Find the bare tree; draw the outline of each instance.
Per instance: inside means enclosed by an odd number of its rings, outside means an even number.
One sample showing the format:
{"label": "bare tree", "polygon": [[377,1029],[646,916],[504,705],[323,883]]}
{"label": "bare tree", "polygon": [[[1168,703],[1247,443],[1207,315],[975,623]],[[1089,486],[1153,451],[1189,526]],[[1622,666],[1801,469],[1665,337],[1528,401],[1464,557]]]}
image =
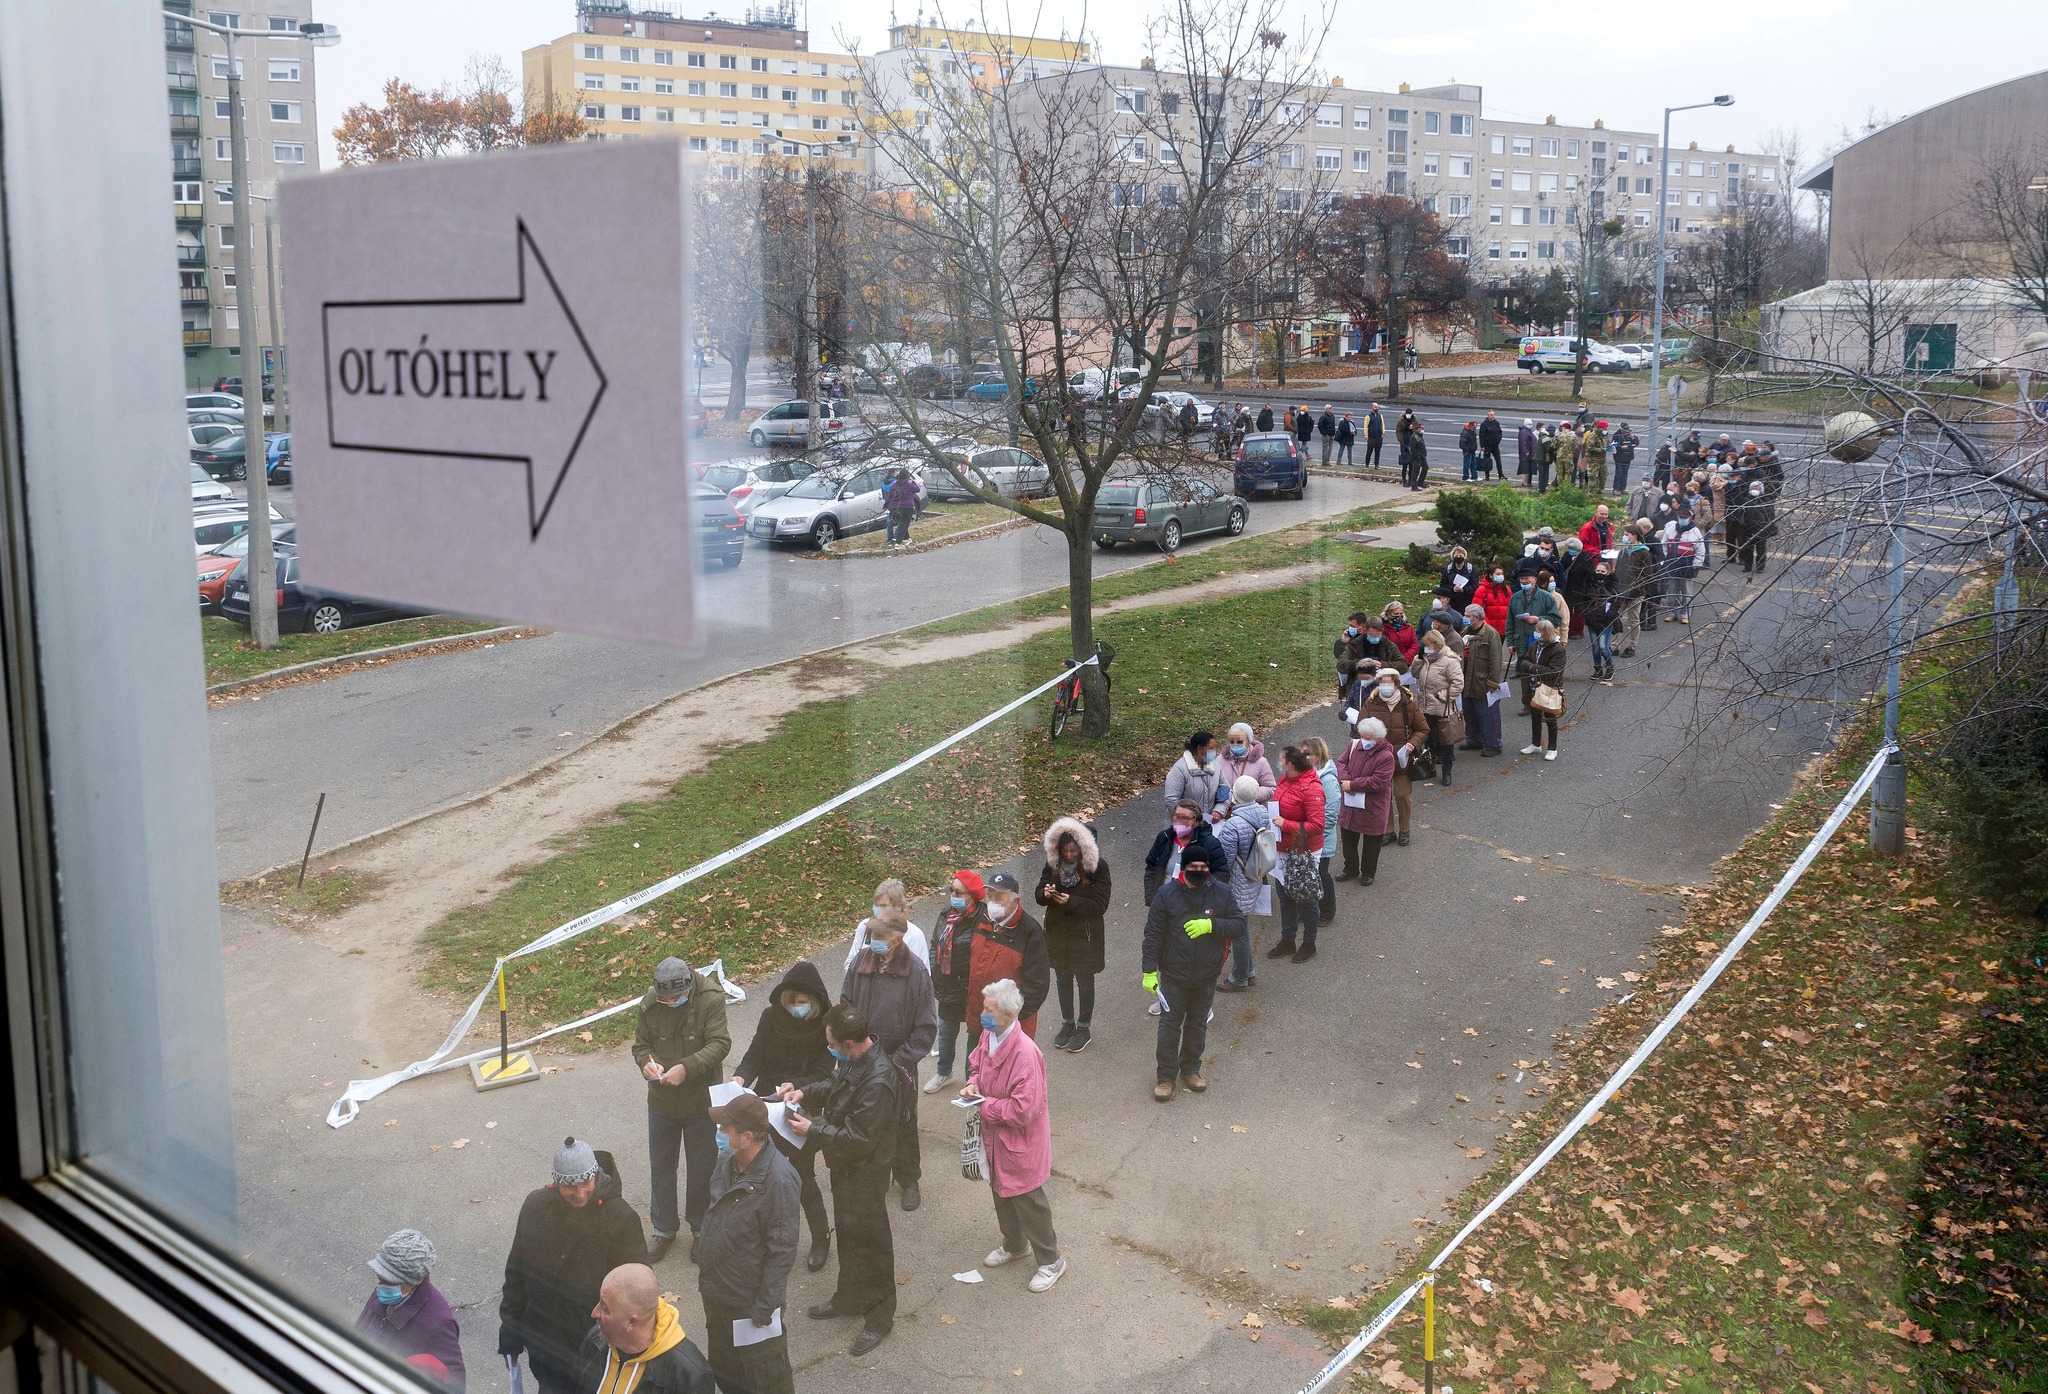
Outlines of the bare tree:
{"label": "bare tree", "polygon": [[1875,248],[1865,239],[1858,239],[1838,250],[1832,288],[1844,306],[1841,329],[1837,332],[1827,318],[1821,318],[1806,347],[1812,360],[1845,362],[1867,377],[1889,376],[1884,367],[1894,343],[1910,323],[1922,321],[1934,307],[1928,282],[1913,277],[1917,250],[1912,241],[1888,248]]}
{"label": "bare tree", "polygon": [[1449,253],[1449,231],[1442,219],[1418,201],[1403,194],[1369,192],[1340,201],[1336,217],[1317,243],[1314,264],[1316,281],[1322,295],[1361,325],[1375,321],[1383,326],[1388,354],[1388,396],[1399,397],[1400,338],[1417,316],[1450,313],[1471,294],[1466,259]]}
{"label": "bare tree", "polygon": [[2029,145],[2015,145],[1994,154],[1981,165],[1964,192],[1954,216],[1944,220],[1936,239],[1963,273],[2003,285],[2016,305],[2026,307],[2039,317],[2048,318],[2048,140]]}
{"label": "bare tree", "polygon": [[[946,442],[959,417],[909,391],[911,377],[885,379],[885,395],[902,422],[889,443],[950,474],[979,499],[1063,534],[1067,550],[1071,651],[1077,664],[1095,658],[1092,576],[1097,495],[1113,474],[1188,468],[1187,454],[1142,450],[1142,412],[1169,364],[1195,340],[1196,302],[1234,304],[1247,275],[1274,275],[1296,251],[1289,237],[1252,237],[1260,222],[1250,208],[1314,208],[1312,170],[1284,166],[1282,150],[1308,122],[1320,92],[1313,65],[1328,18],[1308,35],[1286,31],[1293,14],[1280,0],[1167,0],[1146,33],[1156,67],[1119,88],[1103,70],[1086,69],[1023,80],[978,83],[924,70],[913,75],[914,91],[897,91],[871,66],[867,74],[871,109],[916,115],[870,122],[878,167],[896,185],[862,206],[932,279],[918,293],[938,305],[959,304],[985,334],[1017,432],[1048,467],[1052,499],[1044,504],[1003,494]],[[1107,369],[1127,355],[1143,372],[1132,402],[1110,391],[1068,392],[1067,383],[1084,367]],[[1111,728],[1108,686],[1099,667],[1086,665],[1084,733],[1101,737]]]}

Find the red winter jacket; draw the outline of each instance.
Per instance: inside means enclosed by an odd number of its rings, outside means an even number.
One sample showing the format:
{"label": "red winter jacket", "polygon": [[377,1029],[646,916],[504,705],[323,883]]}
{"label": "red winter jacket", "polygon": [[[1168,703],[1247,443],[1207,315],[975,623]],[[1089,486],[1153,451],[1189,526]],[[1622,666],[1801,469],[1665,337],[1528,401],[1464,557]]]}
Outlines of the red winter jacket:
{"label": "red winter jacket", "polygon": [[1279,781],[1271,806],[1277,808],[1279,819],[1278,838],[1279,850],[1283,852],[1297,851],[1296,834],[1304,830],[1307,834],[1306,851],[1319,854],[1323,846],[1326,809],[1325,796],[1320,775],[1313,771],[1300,774],[1290,775]]}
{"label": "red winter jacket", "polygon": [[1515,592],[1513,587],[1507,583],[1495,584],[1489,575],[1488,579],[1481,581],[1477,589],[1475,600],[1484,608],[1488,624],[1501,634],[1506,634],[1509,614],[1509,607]]}
{"label": "red winter jacket", "polygon": [[1597,520],[1589,520],[1581,528],[1578,534],[1583,548],[1590,552],[1597,558],[1600,552],[1614,546],[1612,524],[1608,525],[1605,536]]}
{"label": "red winter jacket", "polygon": [[1420,638],[1413,625],[1404,621],[1399,626],[1388,620],[1383,628],[1387,639],[1393,642],[1402,655],[1404,664],[1412,662],[1420,645]]}

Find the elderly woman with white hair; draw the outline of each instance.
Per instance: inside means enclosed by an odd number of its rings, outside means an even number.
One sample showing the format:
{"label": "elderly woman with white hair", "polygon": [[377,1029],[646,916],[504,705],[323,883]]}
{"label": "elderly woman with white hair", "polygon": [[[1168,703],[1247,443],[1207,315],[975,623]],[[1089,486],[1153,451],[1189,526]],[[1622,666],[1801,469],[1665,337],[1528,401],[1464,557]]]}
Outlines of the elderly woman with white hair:
{"label": "elderly woman with white hair", "polygon": [[1016,1029],[1023,1007],[1023,994],[1015,982],[1005,977],[983,989],[981,1033],[970,1058],[970,1078],[960,1097],[980,1101],[979,1121],[985,1157],[1002,1243],[984,1258],[985,1267],[999,1267],[1025,1256],[1027,1242],[1036,1265],[1028,1290],[1039,1294],[1053,1288],[1065,1271],[1044,1186],[1052,1170],[1049,1098],[1045,1062],[1040,1048],[1027,1032]]}
{"label": "elderly woman with white hair", "polygon": [[356,1330],[399,1359],[413,1363],[453,1389],[464,1389],[466,1378],[459,1325],[449,1303],[429,1278],[437,1258],[434,1245],[422,1232],[407,1227],[388,1236],[366,1264],[377,1283],[355,1322]]}
{"label": "elderly woman with white hair", "polygon": [[1225,854],[1229,880],[1228,888],[1246,927],[1230,944],[1231,954],[1218,992],[1242,992],[1256,983],[1251,952],[1252,916],[1270,914],[1273,890],[1269,882],[1255,876],[1247,866],[1260,833],[1273,825],[1277,811],[1262,800],[1269,791],[1260,789],[1253,775],[1245,774],[1236,779],[1225,815],[1212,829]]}
{"label": "elderly woman with white hair", "polygon": [[1229,727],[1216,767],[1218,775],[1214,807],[1211,812],[1211,821],[1218,821],[1228,813],[1227,802],[1235,797],[1234,790],[1238,780],[1247,777],[1253,779],[1257,787],[1255,802],[1261,805],[1269,803],[1277,786],[1275,773],[1265,754],[1265,749],[1248,723],[1236,722]]}
{"label": "elderly woman with white hair", "polygon": [[1356,879],[1362,887],[1373,884],[1391,809],[1391,793],[1398,764],[1383,721],[1376,717],[1366,717],[1356,722],[1355,738],[1335,760],[1341,800],[1338,821],[1344,868],[1334,879],[1340,881]]}

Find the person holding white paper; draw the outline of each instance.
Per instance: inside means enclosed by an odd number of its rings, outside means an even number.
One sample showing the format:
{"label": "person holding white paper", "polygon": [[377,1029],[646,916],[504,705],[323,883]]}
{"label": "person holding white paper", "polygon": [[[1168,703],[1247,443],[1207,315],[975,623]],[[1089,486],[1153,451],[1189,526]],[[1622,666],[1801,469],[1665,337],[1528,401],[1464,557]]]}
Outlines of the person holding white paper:
{"label": "person holding white paper", "polygon": [[1033,1039],[1016,1028],[1022,1009],[1022,993],[1012,981],[1003,978],[983,990],[982,1031],[973,1051],[969,1080],[961,1097],[981,1100],[980,1116],[986,1163],[1002,1242],[982,1262],[996,1268],[1030,1253],[1038,1266],[1027,1286],[1033,1293],[1045,1293],[1059,1281],[1068,1266],[1060,1253],[1045,1187],[1052,1170],[1049,1098],[1044,1057]]}
{"label": "person holding white paper", "polygon": [[1482,757],[1498,757],[1503,745],[1499,706],[1506,675],[1503,635],[1490,623],[1485,607],[1476,602],[1466,607],[1468,625],[1466,649],[1463,658],[1463,691],[1467,749],[1478,749]]}
{"label": "person holding white paper", "polygon": [[793,1376],[782,1324],[788,1279],[796,1257],[801,1215],[801,1183],[794,1167],[774,1145],[767,1105],[748,1090],[708,1113],[719,1129],[721,1156],[711,1176],[711,1201],[701,1225],[698,1285],[705,1312],[706,1353],[721,1389],[758,1394],[793,1394]]}

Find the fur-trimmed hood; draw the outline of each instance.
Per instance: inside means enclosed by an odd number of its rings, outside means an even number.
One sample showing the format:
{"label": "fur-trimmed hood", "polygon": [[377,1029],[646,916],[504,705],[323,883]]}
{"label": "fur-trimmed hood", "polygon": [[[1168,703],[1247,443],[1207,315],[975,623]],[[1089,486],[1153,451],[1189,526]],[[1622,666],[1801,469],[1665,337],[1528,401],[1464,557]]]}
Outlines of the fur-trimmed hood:
{"label": "fur-trimmed hood", "polygon": [[1099,853],[1095,837],[1083,823],[1071,817],[1062,817],[1055,820],[1044,833],[1043,842],[1047,864],[1057,865],[1059,843],[1063,835],[1072,835],[1080,847],[1080,866],[1084,872],[1091,875],[1096,871],[1099,861]]}

